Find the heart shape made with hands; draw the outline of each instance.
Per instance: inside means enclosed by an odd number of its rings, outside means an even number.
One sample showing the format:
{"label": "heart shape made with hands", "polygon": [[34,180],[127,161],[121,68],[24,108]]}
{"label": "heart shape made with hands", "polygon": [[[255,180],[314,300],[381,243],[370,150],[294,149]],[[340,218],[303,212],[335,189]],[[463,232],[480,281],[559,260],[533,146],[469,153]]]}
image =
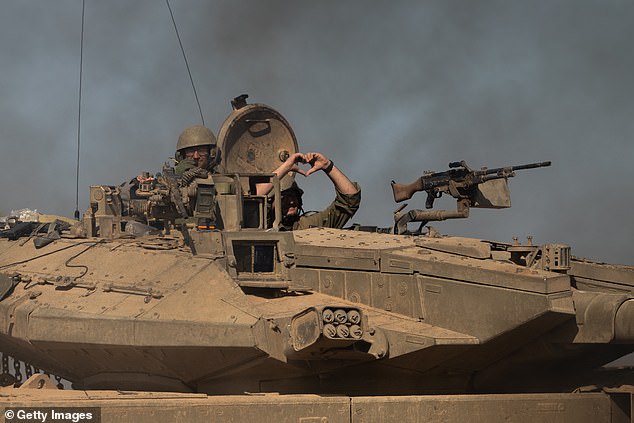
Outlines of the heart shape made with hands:
{"label": "heart shape made with hands", "polygon": [[319,154],[315,153],[310,153],[306,154],[298,155],[294,164],[291,170],[302,175],[306,177],[319,170],[323,169],[325,165],[324,161],[327,163],[328,159],[324,160],[324,157]]}
{"label": "heart shape made with hands", "polygon": [[320,169],[315,167],[315,165],[308,162],[296,162],[291,169],[291,171],[293,171],[306,177]]}

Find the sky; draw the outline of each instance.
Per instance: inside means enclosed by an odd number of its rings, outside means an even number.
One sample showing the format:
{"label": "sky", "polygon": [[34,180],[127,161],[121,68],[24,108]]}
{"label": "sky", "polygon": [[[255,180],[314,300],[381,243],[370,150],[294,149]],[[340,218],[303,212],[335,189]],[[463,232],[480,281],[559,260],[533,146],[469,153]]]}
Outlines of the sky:
{"label": "sky", "polygon": [[[494,167],[550,160],[550,168],[522,172],[510,180],[513,207],[502,210],[472,209],[470,219],[433,223],[438,232],[508,242],[516,235],[523,243],[530,234],[536,243],[563,243],[571,245],[572,255],[634,266],[632,211],[634,203],[634,3],[629,0],[443,1],[246,1],[170,0],[199,98],[205,123],[217,134],[235,96],[248,93],[250,102],[264,103],[279,111],[293,127],[301,151],[321,151],[362,188],[362,205],[352,221],[365,225],[392,226],[395,208],[389,181],[411,183],[426,170],[445,171],[449,162],[465,160],[473,167]],[[115,185],[144,171],[157,172],[173,153],[178,135],[185,127],[202,122],[166,3],[159,0],[86,0],[83,57],[81,121],[78,112],[82,1],[78,0],[0,0],[0,216],[24,207],[71,217],[75,209],[78,124],[80,147],[79,210],[87,209],[90,184]],[[322,171],[308,178],[299,177],[308,211],[326,207],[334,196],[331,184]],[[424,192],[407,201],[411,208],[424,208]],[[456,203],[442,199],[436,205],[453,211]]]}

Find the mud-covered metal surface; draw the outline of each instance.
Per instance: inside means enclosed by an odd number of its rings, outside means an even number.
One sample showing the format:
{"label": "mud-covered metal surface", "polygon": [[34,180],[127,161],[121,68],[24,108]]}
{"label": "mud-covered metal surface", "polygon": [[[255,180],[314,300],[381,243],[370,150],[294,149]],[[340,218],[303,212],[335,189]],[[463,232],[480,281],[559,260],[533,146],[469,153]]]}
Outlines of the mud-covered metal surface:
{"label": "mud-covered metal surface", "polygon": [[72,406],[74,412],[89,412],[102,422],[135,422],[178,421],[197,422],[220,421],[227,422],[250,421],[317,422],[351,423],[396,421],[412,423],[421,421],[455,423],[467,421],[477,423],[499,423],[513,421],[528,423],[576,423],[581,422],[604,423],[628,423],[626,405],[619,394],[591,393],[494,395],[453,395],[354,397],[306,395],[282,395],[274,394],[231,396],[209,396],[201,394],[99,391],[52,391],[48,389],[0,390],[0,410],[17,412],[27,407],[51,414],[51,408],[59,410]]}
{"label": "mud-covered metal surface", "polygon": [[[17,241],[0,240],[0,273],[11,286],[0,303],[0,326],[4,352],[74,382],[75,387],[159,390],[219,393],[262,392],[364,394],[406,394],[445,392],[523,392],[568,390],[591,383],[595,369],[631,351],[634,339],[631,268],[574,261],[569,272],[555,272],[513,263],[512,254],[496,243],[455,237],[407,236],[321,228],[286,233],[253,232],[223,233],[220,254],[194,256],[178,237],[164,238],[149,236],[132,239],[60,239],[42,249]],[[246,268],[238,251],[246,245],[271,245],[270,269]],[[592,276],[595,285],[579,288],[579,279]],[[606,284],[617,284],[621,289],[599,289]]]}

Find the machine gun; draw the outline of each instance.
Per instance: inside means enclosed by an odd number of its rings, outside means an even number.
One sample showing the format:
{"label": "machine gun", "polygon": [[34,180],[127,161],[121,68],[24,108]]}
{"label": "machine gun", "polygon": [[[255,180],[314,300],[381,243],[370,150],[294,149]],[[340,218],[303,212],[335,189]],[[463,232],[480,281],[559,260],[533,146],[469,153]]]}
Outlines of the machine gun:
{"label": "machine gun", "polygon": [[[163,173],[152,176],[145,171],[141,182],[132,186],[130,194],[123,199],[121,193],[121,187],[97,185],[91,186],[90,195],[90,206],[83,218],[88,236],[98,236],[106,238],[115,238],[122,235],[122,229],[129,222],[145,222],[155,227],[164,229],[169,234],[170,225],[175,223],[177,219],[186,219],[193,214],[193,198],[197,192],[194,186],[180,186],[173,168],[166,164],[163,169]],[[189,234],[182,233],[187,246],[191,244]],[[185,225],[180,225],[182,230]]]}
{"label": "machine gun", "polygon": [[[174,168],[166,165],[163,168],[163,180],[168,189],[170,202],[175,206],[179,216],[183,219],[188,219],[188,213],[183,202],[183,196],[179,187],[177,177],[176,177]],[[193,255],[196,255],[196,251],[195,246],[191,238],[186,224],[182,223],[180,228],[185,244],[189,246]]]}
{"label": "machine gun", "polygon": [[126,201],[121,200],[120,210],[122,215],[140,219],[146,221],[169,221],[173,222],[179,218],[186,218],[188,214],[189,199],[179,186],[178,181],[173,169],[167,165],[163,167],[163,173],[158,173],[154,176],[144,171],[144,180],[137,185],[130,194],[130,199]]}
{"label": "machine gun", "polygon": [[404,206],[395,211],[395,223],[394,232],[400,234],[407,232],[407,222],[421,222],[421,229],[427,222],[469,217],[469,207],[490,208],[505,208],[510,207],[510,192],[508,188],[507,179],[515,176],[515,171],[551,166],[550,161],[488,169],[473,170],[463,161],[449,163],[449,170],[441,172],[426,172],[418,179],[410,184],[399,184],[392,180],[391,184],[395,201],[400,202],[411,198],[415,192],[427,191],[426,209],[432,208],[435,200],[445,194],[452,195],[457,201],[457,210],[453,212],[444,210],[438,211],[411,210],[402,214]]}

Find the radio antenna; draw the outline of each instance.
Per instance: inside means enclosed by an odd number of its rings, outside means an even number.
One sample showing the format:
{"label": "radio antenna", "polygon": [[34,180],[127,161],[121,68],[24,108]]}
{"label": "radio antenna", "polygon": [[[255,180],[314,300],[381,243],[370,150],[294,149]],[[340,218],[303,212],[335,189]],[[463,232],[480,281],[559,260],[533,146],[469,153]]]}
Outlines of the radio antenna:
{"label": "radio antenna", "polygon": [[170,5],[169,0],[165,0],[173,23],[175,31],[180,47],[184,60],[191,83],[194,94],[198,107],[201,119],[202,124],[204,127],[204,119],[201,107],[190,69],[186,56],[185,51],[177,27],[173,13]]}
{"label": "radio antenna", "polygon": [[80,59],[79,79],[78,110],[77,140],[77,149],[76,172],[76,201],[74,215],[75,219],[78,220],[80,216],[78,200],[79,194],[79,183],[80,161],[80,145],[81,123],[81,112],[82,90],[83,59],[84,26],[85,16],[85,0],[82,0],[82,17],[81,26]]}

